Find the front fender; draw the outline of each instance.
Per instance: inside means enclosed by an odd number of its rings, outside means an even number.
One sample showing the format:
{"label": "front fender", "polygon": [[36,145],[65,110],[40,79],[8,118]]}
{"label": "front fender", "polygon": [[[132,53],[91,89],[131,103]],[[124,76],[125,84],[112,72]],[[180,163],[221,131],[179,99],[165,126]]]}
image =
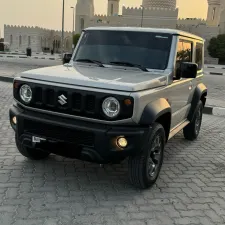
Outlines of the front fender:
{"label": "front fender", "polygon": [[202,83],[200,83],[195,89],[191,103],[191,107],[188,117],[189,121],[192,121],[195,111],[196,107],[197,106],[199,101],[204,97],[207,95],[207,87]]}
{"label": "front fender", "polygon": [[160,99],[153,101],[146,105],[142,114],[139,124],[144,125],[149,125],[155,122],[158,118],[166,113],[171,113],[171,108],[168,102],[165,98],[160,98]]}

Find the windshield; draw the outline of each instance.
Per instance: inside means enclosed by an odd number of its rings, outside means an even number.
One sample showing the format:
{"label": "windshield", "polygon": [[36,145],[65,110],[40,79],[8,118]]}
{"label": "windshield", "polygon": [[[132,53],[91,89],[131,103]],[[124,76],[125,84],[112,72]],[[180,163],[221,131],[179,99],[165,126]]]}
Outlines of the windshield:
{"label": "windshield", "polygon": [[94,30],[90,31],[85,31],[75,55],[74,61],[85,59],[93,60],[101,62],[103,64],[112,64],[116,61],[118,66],[118,62],[124,62],[139,65],[146,68],[163,70],[167,67],[170,50],[172,39],[172,35],[168,34],[160,33],[140,32],[126,31],[105,31]]}

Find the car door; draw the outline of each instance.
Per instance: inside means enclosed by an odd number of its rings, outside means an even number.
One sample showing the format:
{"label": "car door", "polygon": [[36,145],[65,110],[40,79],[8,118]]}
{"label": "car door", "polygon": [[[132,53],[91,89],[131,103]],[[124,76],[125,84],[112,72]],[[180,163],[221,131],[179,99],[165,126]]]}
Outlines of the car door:
{"label": "car door", "polygon": [[180,38],[178,42],[177,49],[176,65],[174,79],[173,83],[170,85],[169,98],[172,110],[172,116],[171,127],[172,129],[178,125],[185,120],[190,109],[189,98],[191,92],[193,87],[192,80],[194,79],[186,78],[181,78],[179,70],[181,62],[192,62],[193,60],[193,42],[189,40],[184,38]]}

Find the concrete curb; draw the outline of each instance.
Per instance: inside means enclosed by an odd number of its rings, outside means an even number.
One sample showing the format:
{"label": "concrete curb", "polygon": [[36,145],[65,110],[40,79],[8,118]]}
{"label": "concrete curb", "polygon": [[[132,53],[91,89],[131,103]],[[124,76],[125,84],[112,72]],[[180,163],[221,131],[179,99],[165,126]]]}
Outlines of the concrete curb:
{"label": "concrete curb", "polygon": [[17,59],[15,58],[19,59],[17,58],[22,59],[29,59],[27,58],[31,59],[35,59],[50,60],[61,60],[61,58],[48,57],[38,56],[33,56],[29,57],[25,55],[24,56],[20,55],[0,55],[0,58],[12,58]]}
{"label": "concrete curb", "polygon": [[210,66],[206,66],[206,68],[212,68],[221,69],[225,69],[225,67],[220,67]]}
{"label": "concrete curb", "polygon": [[224,73],[214,72],[212,72],[204,71],[204,74],[207,75],[217,75],[221,76],[225,75],[225,71]]}
{"label": "concrete curb", "polygon": [[[12,52],[4,52],[0,51],[0,55],[9,55],[22,56],[20,55],[25,56],[26,56],[26,52],[18,52],[20,51]],[[41,55],[44,56],[42,55],[46,56],[51,54],[43,53],[35,52],[34,51],[33,56],[37,55]],[[60,54],[55,53],[54,55],[58,56],[59,57],[62,55]]]}
{"label": "concrete curb", "polygon": [[211,75],[218,75],[222,76],[225,75],[225,73],[221,73],[213,72],[208,73]]}
{"label": "concrete curb", "polygon": [[210,106],[206,106],[203,111],[204,114],[207,114],[217,116],[225,116],[225,108],[219,107]]}
{"label": "concrete curb", "polygon": [[14,77],[0,76],[0,81],[7,82],[8,82],[12,83],[14,79]]}

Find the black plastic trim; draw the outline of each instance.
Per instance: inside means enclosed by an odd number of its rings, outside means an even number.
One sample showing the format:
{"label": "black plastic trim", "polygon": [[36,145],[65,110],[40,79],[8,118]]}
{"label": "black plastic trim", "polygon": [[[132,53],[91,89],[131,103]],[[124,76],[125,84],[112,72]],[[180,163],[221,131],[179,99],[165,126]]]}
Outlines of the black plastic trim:
{"label": "black plastic trim", "polygon": [[152,102],[147,105],[146,106],[142,114],[139,124],[142,125],[149,125],[156,121],[158,118],[166,113],[171,113],[171,108],[167,100],[163,98],[161,98],[157,100],[153,102]]}
{"label": "black plastic trim", "polygon": [[202,83],[201,83],[196,87],[191,103],[191,108],[188,116],[188,120],[191,121],[193,120],[194,112],[195,114],[196,107],[198,104],[198,103],[203,95],[206,94],[207,96],[207,87]]}
{"label": "black plastic trim", "polygon": [[[17,80],[14,80],[14,82],[17,82],[17,88],[14,87],[14,98],[19,102],[24,105],[34,109],[38,109],[53,112],[61,113],[66,115],[75,116],[86,118],[96,119],[106,121],[115,121],[132,118],[133,114],[134,103],[134,99],[128,95],[120,95],[110,94],[102,92],[97,92],[70,88],[60,87],[52,85],[38,84],[34,82],[29,82]],[[120,102],[121,110],[118,116],[114,118],[108,118],[103,112],[102,107],[102,103],[106,97],[114,97]],[[30,104],[26,104],[20,99],[19,92],[19,88],[24,84],[28,84],[31,88],[34,96]],[[65,106],[59,106],[57,97],[63,93],[68,99],[68,104]],[[74,99],[73,95],[76,94],[80,95],[81,106],[77,110],[74,106]],[[93,107],[89,112],[86,105],[88,97],[94,97],[94,101],[95,105]],[[45,96],[50,96],[46,94],[48,90],[52,90],[51,103],[50,105]],[[123,100],[128,99],[131,101],[131,105],[126,106]],[[36,96],[41,96],[41,100],[37,99]],[[39,88],[42,92],[37,91]]]}
{"label": "black plastic trim", "polygon": [[[35,126],[30,130],[27,125],[28,123],[33,124],[41,123],[43,130],[48,130],[49,127],[55,127],[57,131],[68,129],[75,134],[78,132],[88,132],[94,135],[93,145],[83,146],[84,143],[74,143],[71,148],[70,142],[64,139],[64,135],[48,135],[44,136],[49,142],[46,147],[43,148],[39,147],[41,150],[71,158],[75,158],[99,163],[120,162],[129,156],[137,154],[141,151],[144,142],[146,138],[146,134],[150,131],[148,126],[124,126],[108,125],[72,119],[34,112],[27,110],[22,110],[17,106],[15,105],[10,108],[9,112],[10,118],[17,115],[17,126],[13,128],[20,139],[21,143],[25,137],[25,139],[32,149],[32,136],[37,135]],[[116,144],[116,138],[123,136],[128,140],[128,146],[124,149],[119,148]],[[55,149],[53,145],[55,141],[56,146],[61,146]],[[67,148],[62,146],[70,146]]]}

